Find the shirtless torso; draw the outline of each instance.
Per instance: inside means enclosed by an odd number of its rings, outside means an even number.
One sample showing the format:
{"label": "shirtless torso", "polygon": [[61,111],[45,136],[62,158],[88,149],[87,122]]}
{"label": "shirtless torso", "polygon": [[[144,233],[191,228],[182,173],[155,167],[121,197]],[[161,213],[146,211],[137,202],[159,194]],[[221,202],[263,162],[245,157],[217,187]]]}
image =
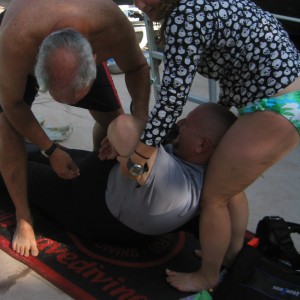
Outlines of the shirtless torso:
{"label": "shirtless torso", "polygon": [[[36,247],[30,212],[27,201],[27,186],[26,153],[23,143],[24,136],[41,149],[48,149],[53,144],[42,129],[32,113],[30,108],[23,100],[28,75],[33,73],[36,57],[42,40],[51,33],[60,29],[70,28],[81,33],[90,43],[96,58],[96,63],[100,63],[111,57],[115,60],[125,74],[125,81],[135,107],[134,115],[141,121],[141,128],[147,120],[150,88],[149,71],[147,63],[137,42],[132,25],[116,4],[110,0],[70,0],[66,1],[56,0],[45,1],[33,0],[24,1],[20,0],[11,0],[8,6],[0,28],[0,103],[3,110],[0,114],[0,170],[16,209],[17,221],[17,226],[12,245],[14,250],[21,255],[37,255],[38,251]],[[80,175],[79,170],[69,155],[61,149],[56,149],[50,159],[51,166],[61,178],[70,179]],[[57,68],[62,67],[58,64]]]}

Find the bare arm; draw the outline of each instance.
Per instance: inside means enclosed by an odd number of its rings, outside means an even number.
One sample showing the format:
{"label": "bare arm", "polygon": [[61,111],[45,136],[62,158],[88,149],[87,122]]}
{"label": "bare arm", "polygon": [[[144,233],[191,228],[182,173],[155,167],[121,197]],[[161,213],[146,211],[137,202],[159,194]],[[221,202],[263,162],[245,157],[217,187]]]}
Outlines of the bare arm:
{"label": "bare arm", "polygon": [[[113,57],[118,65],[125,73],[125,80],[128,91],[132,99],[133,107],[133,112],[132,114],[135,118],[138,133],[135,137],[135,146],[139,145],[140,138],[148,118],[150,90],[150,78],[149,67],[136,39],[136,36],[134,31],[132,25],[124,15],[123,12],[118,12],[120,13],[114,22],[110,27],[110,35],[115,37],[112,41],[111,37],[107,43],[106,52],[102,55],[105,57]],[[103,147],[100,151],[100,155],[101,159],[108,159]],[[134,147],[133,147],[128,155],[133,153]],[[123,146],[126,146],[126,140]],[[100,59],[104,57],[99,56]]]}
{"label": "bare arm", "polygon": [[[40,148],[45,150],[50,148],[52,142],[43,130],[36,119],[29,106],[23,99],[26,87],[28,76],[32,75],[39,46],[44,36],[48,34],[52,27],[44,22],[38,29],[28,19],[28,15],[29,11],[25,9],[16,9],[23,4],[19,3],[13,9],[7,11],[1,27],[0,44],[0,63],[1,67],[0,74],[0,99],[2,107],[7,118],[11,124],[21,136],[25,137]],[[55,159],[50,160],[52,167],[59,176],[68,179],[77,176],[77,169],[69,156],[63,151],[59,149],[55,151]],[[54,161],[59,158],[60,165]],[[16,43],[23,47],[16,47]],[[17,12],[18,17],[14,17]]]}
{"label": "bare arm", "polygon": [[125,80],[128,91],[132,99],[133,107],[133,113],[138,123],[140,134],[142,133],[148,118],[150,90],[150,74],[148,65],[143,53],[140,48],[132,25],[122,11],[116,12],[117,16],[110,28],[111,28],[110,36],[114,36],[114,39],[109,38],[109,49],[107,55],[115,60],[118,65],[125,73]]}
{"label": "bare arm", "polygon": [[[1,67],[0,74],[0,101],[3,109],[8,120],[13,126],[22,136],[26,137],[42,149],[46,149],[50,147],[52,143],[39,125],[30,108],[23,100],[27,79],[28,75],[32,73],[38,47],[37,42],[31,37],[27,35],[23,37],[18,34],[19,26],[16,21],[15,29],[13,25],[7,26],[3,23],[4,29],[1,33],[0,48],[0,63]],[[22,47],[14,47],[16,41],[22,45]]]}
{"label": "bare arm", "polygon": [[132,114],[140,121],[139,128],[140,126],[140,134],[143,130],[147,121],[148,115],[149,100],[150,92],[150,82],[149,69],[147,63],[139,68],[139,69],[125,73],[125,78],[127,87],[132,99],[133,106],[133,110]]}

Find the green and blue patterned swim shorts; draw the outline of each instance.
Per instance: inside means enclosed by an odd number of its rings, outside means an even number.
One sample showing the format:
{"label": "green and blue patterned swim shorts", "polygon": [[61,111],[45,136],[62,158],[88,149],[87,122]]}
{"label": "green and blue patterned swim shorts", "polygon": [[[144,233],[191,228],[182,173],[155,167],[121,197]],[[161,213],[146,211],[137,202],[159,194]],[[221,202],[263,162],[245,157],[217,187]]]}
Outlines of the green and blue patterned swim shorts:
{"label": "green and blue patterned swim shorts", "polygon": [[248,106],[239,109],[239,114],[241,115],[251,113],[258,111],[263,111],[268,110],[273,111],[281,115],[290,121],[296,128],[300,136],[300,91],[295,91],[273,98],[264,98],[261,100]]}

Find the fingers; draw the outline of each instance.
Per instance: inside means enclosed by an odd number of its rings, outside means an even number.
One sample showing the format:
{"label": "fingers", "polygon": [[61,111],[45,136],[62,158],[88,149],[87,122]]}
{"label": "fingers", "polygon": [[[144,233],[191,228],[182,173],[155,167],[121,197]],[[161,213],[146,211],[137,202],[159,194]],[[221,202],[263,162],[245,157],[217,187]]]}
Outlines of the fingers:
{"label": "fingers", "polygon": [[57,174],[62,178],[67,180],[71,180],[79,176],[80,174],[79,169],[71,170],[73,169],[67,168],[64,172],[60,173]]}
{"label": "fingers", "polygon": [[59,177],[69,180],[77,177],[80,175],[80,171],[78,167],[74,161],[72,159],[69,154],[64,151],[60,150],[62,151],[58,151],[51,156],[50,158],[50,162],[53,169]]}
{"label": "fingers", "polygon": [[81,174],[77,172],[69,169],[68,167],[67,169],[62,172],[57,172],[57,174],[60,178],[68,180],[71,180],[79,176]]}
{"label": "fingers", "polygon": [[73,160],[69,166],[69,169],[73,174],[74,177],[76,177],[80,175],[80,171],[78,167]]}
{"label": "fingers", "polygon": [[104,154],[108,152],[109,152],[109,151],[111,147],[111,146],[107,137],[105,138],[101,141],[100,146],[99,153],[102,154],[100,153]]}
{"label": "fingers", "polygon": [[101,144],[100,142],[101,147],[107,145],[105,144],[109,144],[109,141],[107,135],[106,137],[102,139]]}
{"label": "fingers", "polygon": [[101,153],[105,153],[109,151],[111,147],[112,146],[108,143],[104,143],[106,144],[101,144],[99,152]]}
{"label": "fingers", "polygon": [[109,142],[107,138],[103,139],[105,140],[102,140],[100,149],[99,150],[99,154],[98,156],[100,160],[108,160],[115,159],[117,156],[117,152],[112,146]]}
{"label": "fingers", "polygon": [[101,147],[99,150],[99,154],[98,156],[100,160],[104,160],[108,159],[108,157],[110,154],[111,150],[110,149],[112,148],[108,147],[104,146],[105,147]]}

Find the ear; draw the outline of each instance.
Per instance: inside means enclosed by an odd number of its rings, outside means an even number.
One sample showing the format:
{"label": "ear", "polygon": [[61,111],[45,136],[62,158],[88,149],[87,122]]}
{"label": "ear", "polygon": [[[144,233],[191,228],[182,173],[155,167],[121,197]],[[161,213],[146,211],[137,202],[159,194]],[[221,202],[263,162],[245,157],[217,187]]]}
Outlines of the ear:
{"label": "ear", "polygon": [[94,59],[95,63],[97,59],[97,54],[93,54]]}
{"label": "ear", "polygon": [[197,139],[195,147],[195,152],[197,155],[201,155],[208,152],[210,148],[211,144],[211,140],[209,138],[205,137],[202,137]]}

